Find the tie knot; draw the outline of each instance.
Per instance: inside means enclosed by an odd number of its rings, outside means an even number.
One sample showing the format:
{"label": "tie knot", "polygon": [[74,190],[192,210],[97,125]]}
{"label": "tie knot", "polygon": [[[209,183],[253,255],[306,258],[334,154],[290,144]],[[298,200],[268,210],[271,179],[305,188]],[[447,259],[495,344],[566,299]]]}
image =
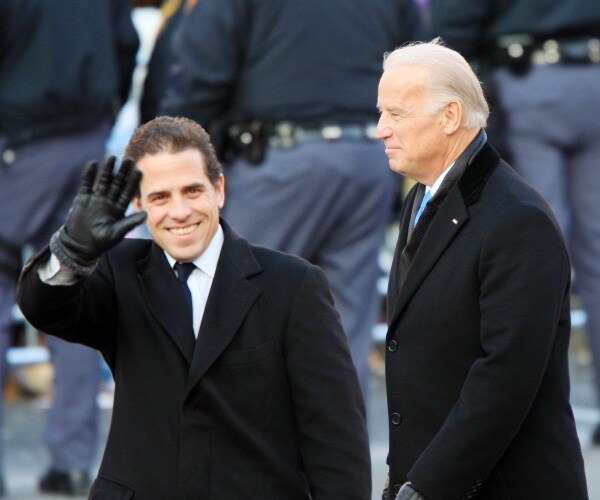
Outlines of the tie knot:
{"label": "tie knot", "polygon": [[188,262],[186,263],[178,262],[174,264],[174,269],[177,273],[177,277],[182,283],[186,283],[188,278],[193,271],[196,267],[194,263]]}

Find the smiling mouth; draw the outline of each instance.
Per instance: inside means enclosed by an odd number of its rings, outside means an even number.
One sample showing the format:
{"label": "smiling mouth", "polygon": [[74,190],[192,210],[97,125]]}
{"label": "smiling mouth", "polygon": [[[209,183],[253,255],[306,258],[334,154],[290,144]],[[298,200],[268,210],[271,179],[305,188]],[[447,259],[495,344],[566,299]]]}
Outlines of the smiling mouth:
{"label": "smiling mouth", "polygon": [[199,225],[198,223],[192,225],[184,227],[171,228],[170,227],[169,232],[176,235],[185,235],[189,234],[195,230]]}

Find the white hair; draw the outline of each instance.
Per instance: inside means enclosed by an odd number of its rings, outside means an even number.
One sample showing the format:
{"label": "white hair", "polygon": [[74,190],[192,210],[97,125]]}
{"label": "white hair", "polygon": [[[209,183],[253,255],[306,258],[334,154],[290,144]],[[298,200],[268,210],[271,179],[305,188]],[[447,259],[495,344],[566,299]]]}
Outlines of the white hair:
{"label": "white hair", "polygon": [[416,65],[428,68],[430,72],[426,82],[431,99],[431,113],[439,112],[448,102],[454,100],[460,102],[463,108],[463,126],[467,128],[485,127],[489,113],[489,107],[482,90],[481,84],[469,64],[461,54],[445,46],[439,37],[429,42],[422,42],[410,43],[384,55],[383,67],[384,71],[403,65]]}

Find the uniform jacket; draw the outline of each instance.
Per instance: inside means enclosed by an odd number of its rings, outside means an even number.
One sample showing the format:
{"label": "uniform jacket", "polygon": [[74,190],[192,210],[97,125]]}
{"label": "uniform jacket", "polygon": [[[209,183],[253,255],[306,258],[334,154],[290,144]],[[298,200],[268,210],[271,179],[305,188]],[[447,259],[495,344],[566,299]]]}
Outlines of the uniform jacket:
{"label": "uniform jacket", "polygon": [[36,256],[23,270],[18,292],[19,303],[29,320],[42,330],[101,350],[115,378],[115,400],[109,435],[99,472],[90,494],[90,499],[321,499],[344,498],[368,500],[371,494],[370,463],[363,402],[347,345],[323,272],[299,258],[253,246],[234,234],[222,220],[225,239],[197,341],[186,319],[185,300],[180,286],[161,249],[151,241],[127,239],[105,255],[95,273],[73,286],[49,286],[38,280],[37,264],[48,252]]}
{"label": "uniform jacket", "polygon": [[161,114],[190,117],[209,129],[229,111],[231,124],[253,120],[292,121],[315,125],[340,122],[362,123],[377,121],[375,106],[383,53],[421,36],[419,12],[414,0],[326,0],[201,0],[182,18],[179,29],[174,35],[170,79],[165,99],[161,107]]}
{"label": "uniform jacket", "polygon": [[582,456],[569,401],[568,351],[570,331],[570,267],[567,252],[557,225],[546,203],[486,143],[474,154],[471,147],[454,165],[462,175],[449,186],[443,184],[437,194],[447,193],[428,226],[403,283],[399,283],[399,253],[405,245],[414,201],[424,187],[418,184],[410,191],[401,213],[399,239],[389,285],[389,329],[387,338],[386,367],[390,438],[389,466],[391,488],[408,480],[429,500],[480,499],[550,500],[587,498]]}
{"label": "uniform jacket", "polygon": [[13,147],[49,136],[92,129],[113,118],[120,105],[127,99],[139,44],[139,39],[132,21],[130,3],[125,0],[66,0],[62,1],[44,0],[1,0],[0,5],[0,129],[0,136],[6,136],[7,146]]}

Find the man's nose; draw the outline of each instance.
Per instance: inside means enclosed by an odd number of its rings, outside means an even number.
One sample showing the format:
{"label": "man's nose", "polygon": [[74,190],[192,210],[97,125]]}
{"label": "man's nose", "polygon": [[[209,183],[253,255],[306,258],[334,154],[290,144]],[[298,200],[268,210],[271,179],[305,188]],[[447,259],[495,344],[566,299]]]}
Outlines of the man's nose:
{"label": "man's nose", "polygon": [[171,218],[178,220],[184,220],[190,215],[191,211],[189,205],[185,199],[176,197],[171,201],[169,209],[169,214]]}
{"label": "man's nose", "polygon": [[376,137],[379,139],[384,139],[390,136],[392,132],[390,127],[386,124],[383,116],[380,116],[380,117],[377,124],[376,131]]}

